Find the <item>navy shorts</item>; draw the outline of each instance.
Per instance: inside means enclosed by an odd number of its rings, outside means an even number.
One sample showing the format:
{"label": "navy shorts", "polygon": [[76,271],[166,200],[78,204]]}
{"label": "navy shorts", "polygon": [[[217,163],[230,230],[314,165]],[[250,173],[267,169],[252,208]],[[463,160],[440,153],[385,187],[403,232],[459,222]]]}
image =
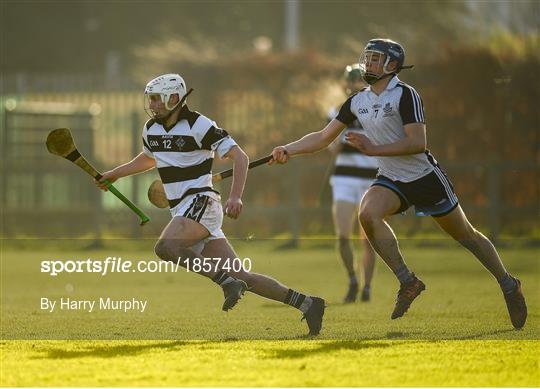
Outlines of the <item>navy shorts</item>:
{"label": "navy shorts", "polygon": [[453,186],[446,174],[439,166],[435,166],[434,171],[412,182],[408,182],[394,181],[382,175],[378,175],[371,186],[382,186],[388,188],[398,195],[401,201],[401,208],[395,213],[402,213],[414,204],[417,216],[428,216],[439,217],[447,214],[457,207],[458,203],[458,199],[454,191]]}

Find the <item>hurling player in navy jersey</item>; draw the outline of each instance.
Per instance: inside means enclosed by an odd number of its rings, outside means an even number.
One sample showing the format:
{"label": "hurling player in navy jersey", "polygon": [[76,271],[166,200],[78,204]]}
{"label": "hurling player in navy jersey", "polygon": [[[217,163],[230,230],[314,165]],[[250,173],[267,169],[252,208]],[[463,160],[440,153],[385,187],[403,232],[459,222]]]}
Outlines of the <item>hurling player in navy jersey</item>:
{"label": "hurling player in navy jersey", "polygon": [[414,88],[400,81],[397,75],[401,70],[413,67],[404,65],[406,55],[401,45],[389,39],[373,39],[368,42],[359,61],[362,75],[368,86],[352,96],[343,104],[336,118],[320,131],[311,133],[296,141],[273,149],[273,162],[286,163],[292,155],[316,152],[325,148],[354,120],[359,120],[366,134],[350,133],[345,139],[364,154],[376,157],[379,169],[376,179],[363,198],[360,208],[359,219],[371,244],[400,282],[396,303],[391,318],[395,319],[404,315],[415,298],[426,288],[424,283],[409,270],[400,251],[396,236],[386,220],[391,215],[403,212],[414,204],[418,216],[431,216],[444,231],[472,253],[497,280],[503,293],[513,327],[518,329],[524,326],[527,316],[527,308],[519,280],[508,273],[492,243],[480,232],[471,225],[459,204],[450,181],[435,159],[427,149],[426,130],[422,100]]}

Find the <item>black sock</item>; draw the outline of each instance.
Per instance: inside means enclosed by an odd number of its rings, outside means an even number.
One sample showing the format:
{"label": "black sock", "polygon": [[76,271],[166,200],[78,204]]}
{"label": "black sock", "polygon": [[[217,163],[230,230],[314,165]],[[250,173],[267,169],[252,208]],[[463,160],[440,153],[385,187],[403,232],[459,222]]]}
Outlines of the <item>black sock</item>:
{"label": "black sock", "polygon": [[512,292],[516,287],[517,283],[513,277],[511,277],[507,272],[506,275],[500,280],[499,281],[500,286],[504,294],[508,294]]}
{"label": "black sock", "polygon": [[311,297],[305,295],[291,289],[289,289],[284,301],[284,303],[292,306],[300,310],[305,313],[311,305],[312,301]]}
{"label": "black sock", "polygon": [[235,278],[230,277],[227,273],[221,270],[216,273],[216,274],[212,279],[212,281],[223,287],[225,285],[235,280],[233,279]]}
{"label": "black sock", "polygon": [[412,274],[404,263],[397,268],[394,272],[400,283],[404,283],[409,282],[413,280],[413,276]]}

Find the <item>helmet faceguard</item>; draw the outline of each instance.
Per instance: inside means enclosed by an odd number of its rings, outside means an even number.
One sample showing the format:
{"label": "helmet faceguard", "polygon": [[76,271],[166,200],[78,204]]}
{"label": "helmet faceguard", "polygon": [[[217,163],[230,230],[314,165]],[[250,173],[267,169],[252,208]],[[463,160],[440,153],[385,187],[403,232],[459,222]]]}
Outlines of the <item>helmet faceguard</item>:
{"label": "helmet faceguard", "polygon": [[[186,93],[186,85],[182,77],[178,74],[164,74],[166,75],[159,76],[149,82],[146,86],[144,93],[145,100],[144,105],[145,112],[153,119],[157,121],[157,122],[166,121],[172,112],[183,105],[188,95],[192,90]],[[158,97],[163,104],[168,112],[165,116],[158,116],[159,114],[151,109],[151,99]],[[169,105],[172,95],[178,95],[178,101],[172,106]]]}
{"label": "helmet faceguard", "polygon": [[[359,65],[362,77],[369,85],[373,84],[379,80],[398,73],[403,69],[413,68],[413,65],[404,67],[405,53],[403,48],[399,43],[386,39],[372,39],[367,44],[359,60]],[[372,62],[374,54],[378,56],[378,62],[376,69],[382,68],[382,74],[376,73],[367,69],[375,67],[373,65],[367,66]],[[390,71],[389,64],[392,62],[396,62],[396,67]]]}

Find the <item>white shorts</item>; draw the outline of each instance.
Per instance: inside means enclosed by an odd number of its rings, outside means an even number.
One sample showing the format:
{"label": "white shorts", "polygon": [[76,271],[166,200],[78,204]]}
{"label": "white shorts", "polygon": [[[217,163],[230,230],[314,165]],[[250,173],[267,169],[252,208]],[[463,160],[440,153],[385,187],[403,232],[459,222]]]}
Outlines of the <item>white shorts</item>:
{"label": "white shorts", "polygon": [[330,183],[332,187],[333,197],[333,202],[342,201],[354,204],[359,204],[362,198],[373,182],[372,179],[355,178],[340,176],[331,176]]}
{"label": "white shorts", "polygon": [[221,228],[223,220],[223,212],[220,195],[213,192],[203,192],[186,196],[179,204],[170,210],[172,217],[185,217],[195,221],[201,224],[209,231],[210,235],[191,247],[196,253],[200,254],[206,243],[211,240],[226,238]]}

